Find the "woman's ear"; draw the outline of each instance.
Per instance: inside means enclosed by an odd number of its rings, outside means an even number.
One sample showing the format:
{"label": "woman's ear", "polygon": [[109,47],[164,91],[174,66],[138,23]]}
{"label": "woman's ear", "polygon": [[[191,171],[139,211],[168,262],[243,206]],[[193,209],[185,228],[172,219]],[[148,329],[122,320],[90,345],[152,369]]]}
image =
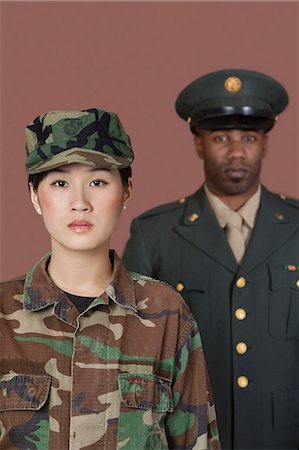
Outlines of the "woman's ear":
{"label": "woman's ear", "polygon": [[124,188],[123,203],[123,209],[126,209],[126,205],[127,201],[131,198],[132,192],[132,180],[130,177],[128,180],[128,185]]}
{"label": "woman's ear", "polygon": [[42,211],[40,206],[39,203],[37,191],[34,190],[32,185],[30,182],[31,203],[32,202],[34,208],[37,213],[37,214],[42,215]]}

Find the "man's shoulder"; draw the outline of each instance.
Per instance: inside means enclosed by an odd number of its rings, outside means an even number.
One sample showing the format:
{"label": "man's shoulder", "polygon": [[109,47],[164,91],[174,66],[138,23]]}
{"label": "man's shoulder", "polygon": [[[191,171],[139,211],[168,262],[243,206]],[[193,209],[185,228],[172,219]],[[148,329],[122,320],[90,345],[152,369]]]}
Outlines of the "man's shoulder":
{"label": "man's shoulder", "polygon": [[278,203],[282,206],[286,208],[290,208],[294,210],[296,212],[298,212],[299,208],[299,200],[283,193],[276,193],[268,191],[268,194]]}
{"label": "man's shoulder", "polygon": [[299,210],[299,200],[294,198],[288,197],[282,194],[279,195],[281,201],[288,206],[295,208],[298,210]]}
{"label": "man's shoulder", "polygon": [[141,214],[137,217],[137,220],[144,220],[149,218],[172,215],[175,214],[181,214],[192,200],[196,194],[192,194],[190,195],[181,197],[174,201],[157,206],[146,211]]}

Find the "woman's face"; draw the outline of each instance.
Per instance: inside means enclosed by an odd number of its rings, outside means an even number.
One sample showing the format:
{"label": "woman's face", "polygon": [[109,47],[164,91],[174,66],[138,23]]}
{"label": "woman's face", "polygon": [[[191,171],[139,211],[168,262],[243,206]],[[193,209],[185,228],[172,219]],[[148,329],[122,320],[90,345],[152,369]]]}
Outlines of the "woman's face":
{"label": "woman's face", "polygon": [[31,187],[31,200],[37,212],[42,215],[45,226],[51,238],[52,250],[65,249],[77,251],[108,250],[111,237],[118,223],[123,206],[131,194],[131,186],[124,188],[118,170],[111,170],[95,169],[82,164],[70,164],[50,172],[40,183],[36,192]]}

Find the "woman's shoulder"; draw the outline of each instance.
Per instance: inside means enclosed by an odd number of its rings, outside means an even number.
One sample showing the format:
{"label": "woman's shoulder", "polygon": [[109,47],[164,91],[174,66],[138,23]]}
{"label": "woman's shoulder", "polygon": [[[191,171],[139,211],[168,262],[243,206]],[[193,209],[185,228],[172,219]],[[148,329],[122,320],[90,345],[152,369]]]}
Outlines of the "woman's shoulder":
{"label": "woman's shoulder", "polygon": [[0,282],[0,293],[1,293],[5,290],[9,289],[13,289],[15,287],[17,288],[21,286],[21,287],[24,286],[26,275],[22,275],[20,276],[19,276],[6,280]]}
{"label": "woman's shoulder", "polygon": [[141,300],[145,297],[148,299],[148,302],[158,309],[163,309],[167,306],[171,308],[171,309],[176,308],[183,313],[192,316],[189,308],[180,294],[171,286],[167,283],[163,281],[138,273],[134,272],[130,272],[130,275],[133,281],[135,288],[135,293],[137,302]]}

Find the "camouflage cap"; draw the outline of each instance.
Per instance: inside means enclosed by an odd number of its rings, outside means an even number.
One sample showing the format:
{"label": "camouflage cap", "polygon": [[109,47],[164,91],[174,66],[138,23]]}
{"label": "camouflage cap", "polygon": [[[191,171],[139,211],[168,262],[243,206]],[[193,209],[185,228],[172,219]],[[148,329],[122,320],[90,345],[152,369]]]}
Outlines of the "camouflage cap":
{"label": "camouflage cap", "polygon": [[37,117],[25,128],[26,138],[26,167],[30,175],[54,169],[67,164],[76,163],[86,164],[90,166],[108,169],[118,169],[128,167],[132,162],[134,157],[129,136],[126,133],[117,115],[117,114],[93,108],[79,111],[51,111]]}
{"label": "camouflage cap", "polygon": [[196,135],[197,129],[230,129],[234,128],[247,129],[257,129],[268,131],[273,127],[277,115],[283,111],[288,103],[288,93],[281,84],[271,77],[260,72],[243,69],[226,69],[209,73],[195,80],[183,89],[177,98],[175,106],[178,115],[189,123],[192,132]]}

